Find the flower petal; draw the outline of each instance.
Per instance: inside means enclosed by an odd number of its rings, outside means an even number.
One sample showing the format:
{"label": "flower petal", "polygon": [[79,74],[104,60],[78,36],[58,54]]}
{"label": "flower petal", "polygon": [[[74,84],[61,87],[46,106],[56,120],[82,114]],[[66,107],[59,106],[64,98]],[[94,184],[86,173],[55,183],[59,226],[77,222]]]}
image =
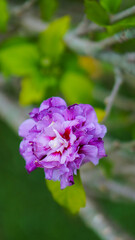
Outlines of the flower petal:
{"label": "flower petal", "polygon": [[34,120],[30,119],[29,119],[27,120],[26,120],[20,125],[19,130],[19,136],[24,137],[26,137],[29,133],[29,132],[34,126],[36,124]]}

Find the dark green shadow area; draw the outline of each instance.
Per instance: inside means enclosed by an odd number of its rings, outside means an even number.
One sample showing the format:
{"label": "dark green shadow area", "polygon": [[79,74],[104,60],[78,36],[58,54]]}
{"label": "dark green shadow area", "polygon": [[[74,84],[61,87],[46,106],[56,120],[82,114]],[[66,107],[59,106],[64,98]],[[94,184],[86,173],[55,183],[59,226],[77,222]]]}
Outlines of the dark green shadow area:
{"label": "dark green shadow area", "polygon": [[108,218],[109,217],[115,223],[119,225],[123,230],[134,237],[135,237],[135,203],[131,202],[112,201],[106,200],[100,200],[100,207],[102,208]]}
{"label": "dark green shadow area", "polygon": [[41,169],[35,171],[29,175],[24,168],[25,162],[19,154],[19,144],[20,140],[8,126],[0,120],[0,240],[46,240],[62,240],[60,239],[69,240],[75,239],[80,240],[84,239],[87,240],[100,240],[95,234],[94,232],[86,227],[79,217],[75,216],[71,216],[65,212],[62,208],[55,203],[52,198],[45,185],[44,176],[43,170]]}

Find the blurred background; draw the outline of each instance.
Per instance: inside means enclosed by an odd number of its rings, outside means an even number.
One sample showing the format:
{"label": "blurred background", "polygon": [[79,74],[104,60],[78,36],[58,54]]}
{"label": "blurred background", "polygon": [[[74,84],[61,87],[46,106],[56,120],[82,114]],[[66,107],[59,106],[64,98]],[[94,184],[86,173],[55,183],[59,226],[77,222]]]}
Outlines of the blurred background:
{"label": "blurred background", "polygon": [[[115,14],[109,14],[112,23],[109,27],[100,24],[99,19],[95,20],[96,12],[93,18],[88,20],[84,15],[87,10],[83,0],[0,0],[0,240],[43,239],[53,240],[62,239],[121,240],[135,239],[135,229],[134,225],[135,219],[135,69],[135,35],[124,35],[119,40],[117,33],[127,29],[133,32],[135,25],[135,9],[134,0],[126,0],[120,1],[120,6]],[[53,96],[59,96],[64,98],[68,104],[81,103],[89,103],[95,108],[99,121],[104,123],[109,128],[105,141],[105,146],[108,157],[101,160],[99,165],[94,168],[90,163],[80,171],[87,198],[87,208],[81,210],[78,215],[73,216],[54,202],[45,184],[43,172],[40,168],[29,175],[26,171],[24,161],[19,153],[20,138],[17,133],[18,127],[27,117],[33,107],[39,106],[42,101]],[[117,36],[111,45],[107,43],[102,52],[109,55],[108,60],[93,52],[87,56],[77,45],[71,46],[73,42],[68,36],[70,32],[83,41],[89,40],[93,43],[99,43],[113,36]],[[121,12],[127,11],[132,8],[125,18],[113,25],[113,18]]]}

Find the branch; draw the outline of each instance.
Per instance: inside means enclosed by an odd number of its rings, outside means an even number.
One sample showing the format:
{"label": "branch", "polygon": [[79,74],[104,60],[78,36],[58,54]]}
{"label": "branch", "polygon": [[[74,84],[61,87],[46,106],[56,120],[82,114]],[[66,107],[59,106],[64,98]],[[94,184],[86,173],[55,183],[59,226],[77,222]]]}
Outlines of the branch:
{"label": "branch", "polygon": [[[135,111],[135,101],[133,101],[133,100],[123,96],[119,95],[114,99],[114,106],[125,111],[133,111],[131,112]],[[108,97],[110,93],[107,89],[95,88],[94,88],[92,93],[92,97],[96,100],[101,101],[99,102],[103,101],[103,99],[107,98],[107,95]],[[135,116],[133,116],[131,120],[131,122],[135,121]]]}
{"label": "branch", "polygon": [[113,65],[114,66],[118,67],[125,72],[129,73],[130,74],[135,75],[135,68],[133,63],[129,63],[126,57],[126,56],[115,53],[110,51],[110,52],[101,51],[102,49],[102,43],[100,46],[100,42],[98,43],[94,43],[88,40],[84,39],[80,39],[80,38],[75,36],[71,33],[67,33],[64,39],[68,47],[77,53],[81,55],[90,56],[92,56],[98,59],[109,63]]}
{"label": "branch", "polygon": [[94,170],[89,168],[87,165],[87,170],[81,170],[81,178],[84,185],[85,186],[86,186],[88,190],[87,192],[88,194],[95,190],[96,191],[100,192],[101,195],[107,196],[107,198],[116,196],[114,197],[120,198],[125,200],[129,200],[133,202],[135,202],[135,189],[124,182],[123,183],[123,184],[118,182],[114,180],[109,180],[103,175],[99,169]]}
{"label": "branch", "polygon": [[0,117],[16,132],[18,132],[18,128],[22,122],[26,119],[29,111],[28,108],[24,110],[23,108],[22,108],[10,99],[7,98],[1,91],[0,94]]}
{"label": "branch", "polygon": [[[135,71],[134,64],[130,62],[126,56],[121,55],[111,52],[101,52],[102,49],[114,43],[121,41],[122,37],[121,39],[122,34],[120,34],[119,39],[116,34],[116,36],[108,39],[109,40],[106,39],[100,42],[93,43],[92,41],[84,40],[86,39],[81,39],[71,32],[68,32],[65,36],[64,40],[68,47],[74,51],[79,54],[88,56],[92,56],[100,60],[106,61],[114,66],[121,68],[121,70],[130,74],[135,75]],[[45,24],[44,22],[37,18],[29,16],[22,16],[20,19],[20,25],[32,34],[39,33],[47,28],[48,24]],[[129,31],[127,35],[131,35],[129,33]],[[95,28],[95,23],[94,26]],[[125,41],[125,36],[124,39]],[[118,39],[120,40],[115,40]]]}
{"label": "branch", "polygon": [[104,28],[100,26],[95,23],[91,22],[90,24],[90,20],[86,18],[88,17],[84,16],[83,19],[78,26],[74,31],[74,33],[77,37],[78,36],[84,35],[91,32],[100,31],[103,29],[104,29]]}
{"label": "branch", "polygon": [[101,60],[113,65],[113,66],[118,67],[124,72],[132,75],[135,76],[135,70],[134,63],[132,63],[128,62],[127,56],[125,55],[115,53],[111,51],[109,52],[105,52],[106,51],[102,52],[98,53],[100,54],[95,54],[97,59]]}
{"label": "branch", "polygon": [[103,49],[111,46],[115,44],[124,42],[129,40],[135,38],[135,28],[133,28],[131,29],[125,30],[114,35],[103,40],[98,42],[99,46],[100,44],[101,49]]}
{"label": "branch", "polygon": [[85,14],[82,20],[79,25],[78,25],[74,31],[75,35],[81,35],[85,30],[86,32],[89,25],[89,21],[86,17],[86,16]]}
{"label": "branch", "polygon": [[104,215],[101,211],[102,210],[98,210],[97,206],[89,199],[87,199],[87,204],[85,208],[80,210],[80,215],[83,220],[88,227],[93,229],[98,236],[103,240],[133,240],[132,238],[128,236],[122,231],[119,230],[121,229],[114,228],[114,224],[111,223]]}
{"label": "branch", "polygon": [[122,82],[122,78],[121,71],[117,68],[115,68],[115,83],[110,96],[106,98],[105,102],[107,103],[106,111],[106,115],[103,121],[105,121],[109,115],[111,111],[111,109],[113,105],[113,103],[118,92],[121,84]]}
{"label": "branch", "polygon": [[126,55],[128,62],[134,63],[135,61],[135,52],[130,52],[132,53],[127,53]]}
{"label": "branch", "polygon": [[34,16],[35,17],[29,16],[22,16],[20,19],[20,24],[23,29],[26,29],[24,30],[29,32],[27,33],[34,35],[34,34],[38,34],[46,29],[47,29],[48,25],[49,24],[42,21],[38,18]]}
{"label": "branch", "polygon": [[[88,21],[86,26],[85,24],[85,26],[83,29],[83,24],[82,26],[80,22],[80,26],[79,24],[80,28],[78,32],[75,33],[78,35],[83,35],[87,34],[91,32],[100,31],[104,31],[105,29],[104,27],[100,26],[95,23],[92,23],[94,22],[88,24]],[[111,17],[111,24],[112,24],[119,21],[132,15],[135,14],[135,6],[132,7],[121,12],[116,14]]]}
{"label": "branch", "polygon": [[135,14],[135,6],[132,7],[127,9],[117,14],[112,17],[111,22],[114,23],[128,17],[134,14]]}
{"label": "branch", "polygon": [[14,17],[19,17],[25,13],[27,11],[35,4],[37,0],[30,0],[16,7],[11,7],[11,15],[16,16]]}

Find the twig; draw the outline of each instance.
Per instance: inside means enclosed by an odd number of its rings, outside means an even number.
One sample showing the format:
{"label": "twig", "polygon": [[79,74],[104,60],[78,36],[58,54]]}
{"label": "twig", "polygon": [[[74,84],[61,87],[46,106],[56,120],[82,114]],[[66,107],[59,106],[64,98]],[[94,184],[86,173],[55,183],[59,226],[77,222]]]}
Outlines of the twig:
{"label": "twig", "polygon": [[[133,100],[123,96],[119,95],[117,95],[114,101],[114,106],[125,111],[135,111],[135,101],[133,101]],[[102,99],[104,99],[109,95],[109,91],[107,89],[95,88],[94,88],[92,93],[92,97],[96,100],[100,101],[100,102],[104,100]],[[133,122],[135,118],[133,115]],[[131,120],[132,122],[132,119]]]}
{"label": "twig", "polygon": [[135,70],[134,63],[129,63],[126,55],[123,55],[115,53],[111,51],[105,52],[106,51],[102,52],[104,51],[100,52],[99,54],[95,54],[97,59],[101,60],[113,65],[114,66],[118,67],[124,72],[132,75],[135,76]]}
{"label": "twig", "polygon": [[11,10],[11,14],[15,16],[21,16],[22,15],[27,11],[35,4],[37,0],[30,0],[26,2],[21,5],[16,7],[12,7]]}
{"label": "twig", "polygon": [[[85,25],[84,29],[82,24],[81,26],[81,22],[79,26],[82,27],[79,29],[81,30],[75,33],[78,35],[84,35],[91,32],[100,31],[104,31],[105,29],[105,28],[100,26],[95,23],[89,23],[89,25],[87,21],[87,25]],[[134,14],[135,14],[135,6],[132,7],[121,12],[116,14],[111,17],[111,22],[112,24],[123,19],[128,17]]]}
{"label": "twig", "polygon": [[78,25],[74,31],[75,35],[81,35],[85,30],[86,32],[89,25],[89,21],[86,17],[86,16],[85,14],[82,20],[79,25]]}
{"label": "twig", "polygon": [[129,40],[135,38],[135,29],[133,28],[131,29],[125,30],[114,35],[103,40],[99,42],[100,47],[103,49],[111,46],[117,43],[121,43]]}
{"label": "twig", "polygon": [[34,16],[35,17],[31,16],[22,16],[20,19],[20,24],[23,29],[26,29],[24,30],[29,32],[27,33],[34,35],[32,34],[37,34],[43,31],[48,27],[48,23],[46,23],[42,21],[38,18]]}
{"label": "twig", "polygon": [[132,7],[125,10],[117,14],[112,17],[111,22],[114,23],[128,17],[134,14],[135,14],[135,6],[132,6]]}
{"label": "twig", "polygon": [[121,71],[117,68],[115,68],[115,83],[110,96],[106,98],[105,102],[107,103],[106,111],[106,115],[103,121],[105,121],[109,115],[111,111],[111,109],[113,105],[114,100],[119,90],[120,86],[122,82],[122,76]]}

